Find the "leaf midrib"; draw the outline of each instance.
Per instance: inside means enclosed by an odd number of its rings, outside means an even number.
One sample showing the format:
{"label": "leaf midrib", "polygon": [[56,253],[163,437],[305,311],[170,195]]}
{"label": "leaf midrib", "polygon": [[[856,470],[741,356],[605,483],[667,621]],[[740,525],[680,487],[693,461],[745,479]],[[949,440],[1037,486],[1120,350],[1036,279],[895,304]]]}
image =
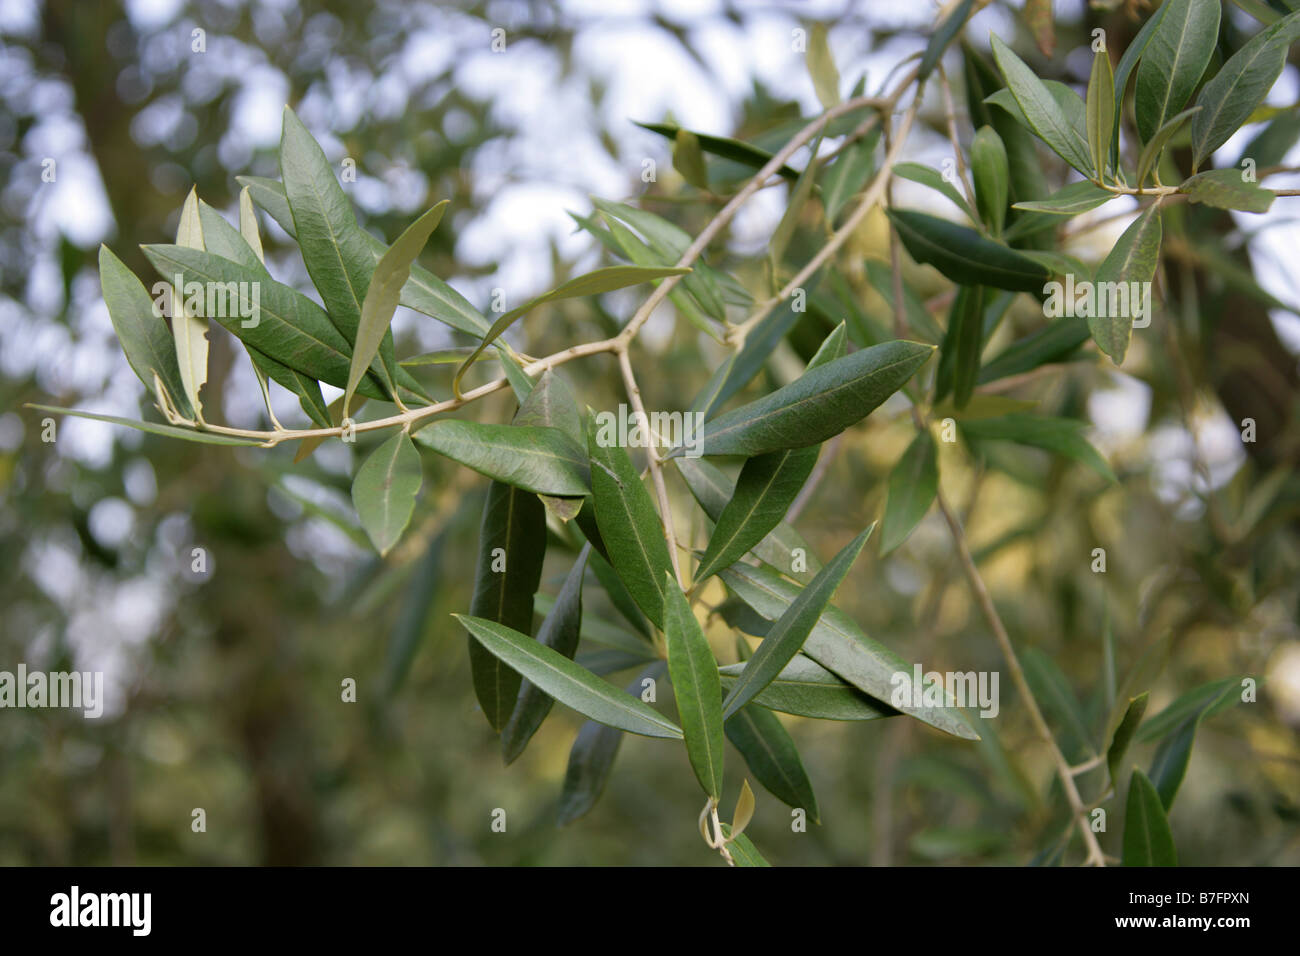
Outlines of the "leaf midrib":
{"label": "leaf midrib", "polygon": [[1174,46],[1172,64],[1171,62],[1164,93],[1157,116],[1156,128],[1157,132],[1164,122],[1167,116],[1168,104],[1173,90],[1174,82],[1182,55],[1183,42],[1186,37],[1188,23],[1191,19],[1192,3],[1188,2],[1184,8],[1185,14],[1177,42]]}
{"label": "leaf midrib", "polygon": [[803,797],[803,788],[792,778],[787,773],[784,763],[778,758],[777,753],[769,744],[767,740],[759,730],[751,714],[747,712],[747,708],[743,708],[734,716],[742,717],[749,726],[754,738],[760,745],[769,758],[771,763],[791,791]]}
{"label": "leaf midrib", "polygon": [[[905,226],[914,237],[931,249],[938,250],[946,256],[954,256],[969,265],[1007,278],[1024,280],[1033,279],[1048,279],[1050,274],[1045,269],[1041,272],[1017,271],[1008,266],[974,260],[950,250],[945,246],[932,240],[914,227],[904,222]],[[1021,256],[1016,251],[989,240],[991,244],[1006,253]],[[1037,265],[1034,261],[1024,257],[1026,261]]]}
{"label": "leaf midrib", "polygon": [[[719,556],[725,553],[729,546],[737,540],[748,523],[753,517],[784,469],[790,456],[798,449],[788,449],[782,452],[783,459],[771,473],[768,480],[730,536],[719,547],[709,563],[701,567],[697,573],[701,580],[712,574],[715,568],[720,562]],[[712,550],[712,537],[708,549]],[[719,520],[726,515],[725,509]]]}
{"label": "leaf midrib", "polygon": [[[528,655],[530,660],[570,686],[586,690],[623,713],[633,715],[663,729],[672,731],[673,737],[678,737],[681,730],[652,708],[645,707],[645,713],[631,702],[636,699],[624,700],[627,695],[608,683],[597,678],[590,681],[580,678],[541,656]],[[481,631],[479,637],[485,632],[491,639],[497,640],[518,653],[526,653],[509,641],[488,631]],[[494,659],[504,667],[510,666],[493,654]]]}
{"label": "leaf midrib", "polygon": [[[702,437],[702,441],[719,438],[740,429],[757,428],[764,422],[774,416],[798,409],[808,404],[833,397],[842,391],[863,383],[867,376],[858,376],[820,392],[799,398],[791,402],[782,404],[748,419],[739,419],[733,424],[710,433],[706,429]],[[878,366],[868,374],[873,376],[882,374],[914,360],[916,355],[903,358],[888,365]],[[808,447],[818,442],[811,442],[806,445],[796,447]]]}
{"label": "leaf midrib", "polygon": [[[704,746],[708,774],[711,784],[709,796],[716,798],[720,796],[721,780],[716,778],[716,762],[713,744],[714,729],[710,724],[703,699],[701,670],[697,666],[696,654],[699,649],[694,634],[690,629],[693,625],[698,628],[689,605],[684,608],[679,606],[675,612],[679,619],[680,639],[685,664],[690,678],[694,708],[701,731],[699,741]],[[691,617],[689,621],[682,618],[683,613]],[[702,632],[699,637],[703,640]]]}

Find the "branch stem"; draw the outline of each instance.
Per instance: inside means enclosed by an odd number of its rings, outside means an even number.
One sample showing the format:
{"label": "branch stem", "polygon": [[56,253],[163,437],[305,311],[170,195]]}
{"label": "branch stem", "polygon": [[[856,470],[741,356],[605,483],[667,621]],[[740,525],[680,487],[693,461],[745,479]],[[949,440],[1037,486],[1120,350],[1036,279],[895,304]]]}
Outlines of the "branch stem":
{"label": "branch stem", "polygon": [[1049,751],[1086,849],[1086,864],[1105,867],[1105,856],[1087,820],[1087,810],[1079,794],[1072,769],[1059,748],[1030,688],[1013,645],[969,550],[962,527],[940,492],[936,496],[937,503],[949,527],[965,576],[1007,664],[1013,683],[1024,702],[1037,735]]}

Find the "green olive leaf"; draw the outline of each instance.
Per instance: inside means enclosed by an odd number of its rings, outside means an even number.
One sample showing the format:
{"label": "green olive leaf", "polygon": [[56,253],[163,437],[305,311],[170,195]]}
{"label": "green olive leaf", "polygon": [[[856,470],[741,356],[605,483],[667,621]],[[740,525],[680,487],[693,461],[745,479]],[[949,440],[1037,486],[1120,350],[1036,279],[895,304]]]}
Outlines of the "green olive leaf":
{"label": "green olive leaf", "polygon": [[716,801],[721,797],[725,756],[720,684],[716,662],[707,640],[690,606],[669,571],[664,572],[664,629],[669,671],[689,759],[695,774],[706,794]]}
{"label": "green olive leaf", "polygon": [[507,626],[486,619],[464,615],[453,615],[477,642],[516,673],[516,684],[522,676],[556,700],[599,723],[643,736],[677,739],[683,738],[682,729],[639,699],[623,691],[552,649]]}
{"label": "green olive leaf", "polygon": [[344,418],[348,417],[352,396],[384,341],[390,334],[390,326],[400,299],[401,290],[409,279],[412,265],[430,236],[441,221],[449,200],[443,200],[425,213],[403,232],[376,264],[363,299],[343,402]]}

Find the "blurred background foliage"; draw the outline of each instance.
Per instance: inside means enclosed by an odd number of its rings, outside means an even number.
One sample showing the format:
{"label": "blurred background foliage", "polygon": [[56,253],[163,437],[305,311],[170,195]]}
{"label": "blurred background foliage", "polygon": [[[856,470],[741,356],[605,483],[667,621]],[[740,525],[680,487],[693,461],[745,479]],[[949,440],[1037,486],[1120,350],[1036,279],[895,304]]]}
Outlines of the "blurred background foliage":
{"label": "blurred background foliage", "polygon": [[[467,608],[485,479],[431,456],[412,533],[384,562],[367,549],[347,505],[353,451],[336,443],[295,467],[292,450],[214,449],[67,419],[50,445],[29,400],[137,416],[147,400],[119,352],[100,296],[94,255],[102,239],[142,276],[150,275],[137,244],[169,240],[188,189],[230,213],[239,174],[275,175],[281,106],[291,102],[335,161],[355,158],[359,179],[346,186],[367,229],[391,239],[421,210],[446,197],[452,206],[420,260],[486,310],[490,288],[504,286],[517,301],[601,260],[599,248],[563,214],[590,210],[587,193],[640,201],[694,233],[711,212],[672,170],[666,142],[631,123],[665,118],[772,147],[817,106],[789,32],[812,16],[827,23],[846,90],[865,71],[872,85],[924,43],[937,9],[932,4],[348,3],[271,0],[6,1],[0,28],[0,496],[0,667],[105,670],[110,710],[99,722],[58,710],[0,712],[0,864],[716,864],[695,829],[700,796],[681,747],[627,736],[603,798],[584,819],[557,830],[556,804],[578,718],[561,706],[510,769],[473,700],[463,634],[447,615]],[[1228,214],[1180,207],[1166,247],[1165,302],[1119,375],[1093,353],[1013,386],[1048,413],[1088,417],[1121,482],[1112,488],[1066,459],[941,445],[944,493],[969,515],[970,542],[1015,642],[1056,662],[1094,725],[1106,718],[1104,630],[1113,632],[1120,679],[1160,640],[1167,651],[1148,714],[1203,681],[1247,673],[1261,679],[1261,696],[1205,723],[1172,822],[1183,864],[1300,863],[1300,704],[1296,335],[1283,336],[1300,296],[1276,252],[1298,237],[1283,211],[1239,225]],[[1064,802],[1007,679],[995,733],[972,745],[903,719],[843,725],[786,718],[817,790],[823,824],[792,834],[788,809],[762,791],[750,835],[774,864],[1023,863],[1065,834]],[[836,602],[903,656],[937,670],[1001,670],[1002,663],[956,566],[943,520],[933,513],[887,562],[867,549]],[[798,526],[825,560],[882,512],[885,479],[913,433],[902,408],[890,404],[837,445]],[[978,47],[994,29],[1049,77],[1086,82],[1088,30],[1102,24],[1120,50],[1139,24],[1128,4],[1057,3],[1053,59],[1038,54],[1018,4],[991,6],[968,31]],[[721,352],[668,310],[648,327],[638,365],[649,408],[677,409],[705,383]],[[535,356],[610,332],[637,301],[624,294],[552,305],[525,322],[514,342]],[[216,326],[205,404],[241,424],[264,414],[241,350]],[[765,281],[757,256],[781,211],[782,186],[739,219],[716,259],[753,286]],[[859,308],[889,321],[864,264],[888,259],[883,224],[873,218],[841,258]],[[769,364],[759,390],[784,382],[840,315],[813,310]],[[613,361],[604,356],[564,369],[583,402],[600,409],[620,401]],[[426,317],[398,315],[399,355],[460,343]],[[945,154],[943,103],[936,96],[909,157],[938,164]],[[264,218],[274,270],[307,289],[297,250]],[[908,285],[943,321],[945,283],[931,270],[908,265]],[[542,586],[553,595],[572,560],[571,542],[554,540]],[[1281,121],[1296,124],[1297,69],[1289,64],[1275,98]],[[1043,322],[1026,297],[999,333],[1001,344]],[[585,594],[589,616],[619,620],[594,581]],[[507,421],[513,403],[499,392],[470,412]],[[732,659],[732,631],[716,616],[709,632],[723,661]],[[1117,854],[1122,802],[1112,799],[1107,849]],[[802,262],[821,236],[803,228],[790,255]],[[741,760],[731,752],[725,809],[739,792]],[[1272,126],[1280,164],[1297,135]],[[191,548],[205,548],[211,573],[191,574]],[[1236,422],[1256,418],[1259,441],[1243,445]],[[284,421],[298,421],[295,403],[281,391],[275,401]],[[191,810],[205,808],[207,833],[191,832]],[[340,700],[345,677],[358,682],[358,703]],[[491,832],[493,809],[507,810],[507,833]],[[1091,571],[1094,547],[1107,549],[1106,573]],[[640,181],[645,158],[658,162],[657,182]],[[506,29],[506,52],[489,50],[495,27]],[[57,160],[55,183],[41,180],[46,158]],[[1097,229],[1093,256],[1114,234]],[[678,482],[679,517],[692,512]]]}

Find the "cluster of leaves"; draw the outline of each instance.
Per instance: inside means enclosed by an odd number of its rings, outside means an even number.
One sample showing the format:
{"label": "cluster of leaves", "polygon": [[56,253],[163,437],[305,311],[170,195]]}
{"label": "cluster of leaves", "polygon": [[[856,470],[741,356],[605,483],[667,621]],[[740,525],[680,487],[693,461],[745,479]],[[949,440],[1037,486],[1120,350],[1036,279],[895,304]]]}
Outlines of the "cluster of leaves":
{"label": "cluster of leaves", "polygon": [[[786,301],[736,339],[728,310],[754,307],[756,297],[734,274],[691,257],[689,233],[642,208],[602,200],[576,221],[622,262],[564,283],[491,321],[416,260],[444,211],[435,205],[389,246],[361,228],[319,145],[287,108],[280,153],[281,181],[245,177],[238,229],[191,193],[175,244],[145,246],[145,254],[165,281],[179,280],[168,327],[142,282],[106,248],[100,251],[104,296],[126,356],[167,422],[125,425],[220,445],[301,441],[300,458],[327,437],[394,429],[356,468],[352,491],[359,520],[381,555],[402,538],[422,485],[421,447],[489,477],[472,603],[464,616],[475,694],[508,762],[518,758],[558,700],[589,719],[573,745],[561,806],[562,823],[584,814],[598,797],[624,732],[681,741],[713,811],[721,800],[726,739],[741,753],[750,773],[779,800],[819,818],[812,783],[777,712],[818,719],[860,721],[903,715],[958,738],[979,739],[974,722],[942,696],[891,707],[893,678],[912,666],[829,602],[873,533],[865,528],[823,567],[785,516],[813,472],[822,444],[855,425],[898,393],[918,410],[918,433],[892,472],[881,532],[883,553],[898,548],[933,506],[940,483],[933,422],[953,420],[972,449],[1013,442],[1083,462],[1109,483],[1116,478],[1074,420],[1033,414],[1032,405],[975,393],[979,386],[1076,356],[1089,337],[1116,362],[1123,361],[1132,317],[1068,318],[1047,324],[984,362],[984,349],[1019,292],[1041,295],[1052,276],[1094,277],[1092,268],[1043,241],[1054,225],[1124,194],[1155,197],[1095,270],[1096,281],[1151,282],[1161,253],[1160,201],[1175,193],[1222,208],[1263,211],[1273,196],[1232,170],[1196,171],[1253,113],[1280,71],[1300,14],[1280,19],[1251,40],[1202,85],[1219,30],[1214,0],[1166,0],[1113,70],[1102,41],[1085,98],[1062,84],[1042,80],[998,38],[991,40],[995,67],[968,46],[963,51],[970,112],[978,127],[968,151],[974,184],[963,193],[926,166],[878,162],[880,135],[846,116],[827,124],[822,134],[848,137],[832,159],[777,171],[790,182],[790,202],[766,253],[774,289],[809,210],[830,230],[873,177],[899,175],[938,189],[965,211],[970,227],[911,210],[888,210],[897,237],[916,262],[932,265],[957,286],[945,329],[886,268],[868,266],[872,283],[923,342],[896,339],[855,300],[851,284],[830,264],[808,286],[808,309],[830,325],[795,380],[757,399],[730,407],[804,315]],[[677,446],[665,454],[714,528],[688,583],[677,570],[671,533],[626,448],[603,439],[595,415],[547,363],[538,377],[501,336],[515,321],[544,303],[667,280],[676,311],[701,333],[738,345],[690,406],[705,418],[696,459]],[[1109,779],[1114,782],[1133,738],[1163,740],[1150,776],[1136,770],[1129,788],[1125,862],[1173,862],[1166,813],[1179,787],[1198,722],[1232,702],[1232,685],[1194,690],[1143,727],[1144,694],[1126,700],[1107,726]],[[212,425],[203,418],[207,319],[183,291],[189,284],[260,293],[215,319],[243,342],[264,389],[272,380],[295,394],[315,430],[258,435]],[[646,127],[672,140],[675,163],[687,183],[712,193],[727,189],[726,168],[762,169],[775,154],[759,146],[657,123]],[[492,348],[519,403],[508,425],[441,417],[435,386],[415,375],[455,364],[449,407],[464,403],[461,381]],[[439,320],[474,342],[468,349],[398,359],[389,325],[399,304]],[[294,238],[323,306],[271,276],[264,263],[255,204]],[[715,575],[729,596],[717,610],[735,630],[738,663],[720,664],[691,605]],[[733,823],[705,836],[738,863],[763,863],[743,831],[753,806],[747,783]],[[1025,169],[1035,165],[1035,137],[1085,178],[1050,196]],[[822,36],[815,36],[808,58],[823,106],[839,104],[839,78]],[[577,554],[557,596],[538,596],[543,560],[553,538]],[[968,1],[937,29],[916,75],[922,85],[971,12]],[[1176,188],[1161,185],[1170,146],[1190,121],[1193,167]],[[1132,171],[1121,162],[1120,128],[1131,75],[1141,153]],[[617,625],[583,616],[583,592],[589,569],[624,619]],[[1036,682],[1066,715],[1077,709],[1060,674],[1040,661]],[[675,693],[676,721],[651,705],[645,688],[666,672]],[[363,424],[352,419],[358,400],[392,404],[397,413]],[[625,691],[605,678],[633,668],[640,674]],[[709,458],[743,459],[735,481]],[[328,407],[320,383],[344,390]]]}
{"label": "cluster of leaves", "polygon": [[[1000,80],[972,50],[966,49],[966,78],[971,114],[978,127],[970,147],[974,203],[930,168],[901,163],[898,173],[942,192],[968,216],[971,228],[917,212],[892,212],[893,223],[910,254],[972,292],[959,300],[962,311],[975,312],[984,288],[1040,293],[1053,277],[1072,276],[1075,283],[1152,282],[1161,253],[1161,200],[1177,194],[1214,207],[1261,214],[1269,209],[1276,195],[1256,182],[1253,168],[1198,171],[1205,161],[1254,115],[1281,72],[1290,46],[1300,35],[1300,13],[1290,14],[1263,28],[1206,79],[1217,44],[1220,15],[1218,0],[1168,0],[1150,17],[1113,69],[1103,30],[1094,31],[1094,60],[1085,98],[1062,82],[1042,79],[996,35],[990,41]],[[1154,197],[1094,270],[1077,258],[1053,249],[1032,248],[1032,239],[1069,218],[1095,209],[1122,196]],[[1117,365],[1123,362],[1130,341],[1133,317],[1126,309],[1117,314],[1070,317],[1051,331],[1052,342],[1066,351],[1090,337]],[[1047,196],[1041,173],[1035,173],[1029,132],[1082,177]],[[961,353],[954,397],[959,408],[969,399],[977,337],[961,348],[962,321],[949,324],[954,353]],[[1136,164],[1126,168],[1121,147],[1121,121],[1131,85],[1137,138]],[[1188,176],[1174,166],[1169,147],[1190,144],[1192,167]],[[1180,181],[1178,186],[1162,186],[1162,175]]]}

